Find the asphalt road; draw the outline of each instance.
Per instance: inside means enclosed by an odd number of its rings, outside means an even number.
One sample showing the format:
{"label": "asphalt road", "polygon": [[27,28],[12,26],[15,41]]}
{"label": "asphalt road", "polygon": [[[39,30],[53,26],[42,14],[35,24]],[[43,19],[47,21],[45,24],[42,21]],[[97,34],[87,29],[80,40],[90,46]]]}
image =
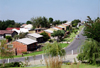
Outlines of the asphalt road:
{"label": "asphalt road", "polygon": [[[79,35],[79,39],[78,40],[74,39],[74,40],[66,49],[65,47],[66,54],[72,54],[72,49],[73,51],[74,55],[75,54],[79,52],[77,51],[80,45],[82,45],[83,41],[84,43],[85,37],[83,35],[82,37],[83,31],[84,30],[80,31]],[[9,62],[14,62],[25,61],[25,57],[20,57],[22,58],[18,58],[10,59]],[[37,55],[35,59],[36,60],[42,59],[42,55]],[[30,56],[29,59],[31,61],[33,61],[34,60],[32,56]],[[8,62],[6,58],[5,62],[7,63]],[[2,60],[0,60],[0,63],[2,63]]]}

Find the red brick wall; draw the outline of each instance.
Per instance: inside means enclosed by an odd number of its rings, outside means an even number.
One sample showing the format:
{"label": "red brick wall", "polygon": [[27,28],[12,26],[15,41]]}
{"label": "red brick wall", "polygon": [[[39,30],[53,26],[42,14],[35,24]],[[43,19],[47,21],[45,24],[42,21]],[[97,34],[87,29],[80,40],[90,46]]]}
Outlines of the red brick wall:
{"label": "red brick wall", "polygon": [[17,47],[17,54],[22,54],[22,52],[27,52],[27,45],[24,44],[16,41],[12,42],[14,48],[16,49]]}

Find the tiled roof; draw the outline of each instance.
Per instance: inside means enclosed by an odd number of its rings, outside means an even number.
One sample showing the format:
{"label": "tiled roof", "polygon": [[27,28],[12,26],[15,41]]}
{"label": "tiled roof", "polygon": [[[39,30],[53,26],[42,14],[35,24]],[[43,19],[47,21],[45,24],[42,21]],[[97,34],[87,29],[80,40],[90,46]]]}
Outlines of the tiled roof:
{"label": "tiled roof", "polygon": [[0,30],[0,34],[12,34],[14,32],[12,31],[4,30]]}
{"label": "tiled roof", "polygon": [[20,30],[20,28],[6,28],[6,30],[10,30],[15,29]]}

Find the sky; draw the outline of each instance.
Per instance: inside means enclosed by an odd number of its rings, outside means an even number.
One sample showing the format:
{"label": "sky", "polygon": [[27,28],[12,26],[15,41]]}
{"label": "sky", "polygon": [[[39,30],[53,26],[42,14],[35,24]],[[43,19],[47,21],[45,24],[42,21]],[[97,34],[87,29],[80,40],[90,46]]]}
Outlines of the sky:
{"label": "sky", "polygon": [[75,19],[79,19],[83,21],[84,21],[88,18],[86,17],[89,16],[93,19],[95,19],[99,16],[100,18],[100,0],[0,0],[0,20],[14,20],[15,22],[19,22],[24,23],[34,17],[37,17],[42,16],[40,17],[46,16],[44,17],[48,18],[52,17],[54,20],[58,20],[65,21],[63,20],[71,21]]}

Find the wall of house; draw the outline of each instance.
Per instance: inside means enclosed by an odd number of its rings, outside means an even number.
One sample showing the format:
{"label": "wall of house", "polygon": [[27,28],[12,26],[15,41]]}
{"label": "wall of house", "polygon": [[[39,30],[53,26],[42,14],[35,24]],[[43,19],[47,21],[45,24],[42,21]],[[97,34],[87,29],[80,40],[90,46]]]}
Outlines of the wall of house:
{"label": "wall of house", "polygon": [[39,37],[41,38],[37,38],[37,40],[39,43],[43,42],[43,37]]}
{"label": "wall of house", "polygon": [[27,52],[27,45],[24,44],[16,41],[12,42],[12,44],[13,46],[17,52],[17,55],[22,54],[22,52]]}
{"label": "wall of house", "polygon": [[27,51],[34,51],[37,47],[37,43],[32,43],[34,44],[27,45]]}
{"label": "wall of house", "polygon": [[50,37],[51,37],[51,33],[47,32],[46,32],[49,36]]}

